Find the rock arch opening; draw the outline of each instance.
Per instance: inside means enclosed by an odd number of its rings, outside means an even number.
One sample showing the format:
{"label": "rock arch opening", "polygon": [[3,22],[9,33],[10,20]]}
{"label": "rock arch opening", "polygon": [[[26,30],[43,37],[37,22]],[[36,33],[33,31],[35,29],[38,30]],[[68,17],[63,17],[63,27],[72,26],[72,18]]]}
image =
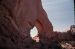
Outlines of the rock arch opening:
{"label": "rock arch opening", "polygon": [[31,28],[30,35],[30,36],[34,41],[39,42],[39,38],[38,34],[39,34],[37,29],[35,25],[32,30]]}

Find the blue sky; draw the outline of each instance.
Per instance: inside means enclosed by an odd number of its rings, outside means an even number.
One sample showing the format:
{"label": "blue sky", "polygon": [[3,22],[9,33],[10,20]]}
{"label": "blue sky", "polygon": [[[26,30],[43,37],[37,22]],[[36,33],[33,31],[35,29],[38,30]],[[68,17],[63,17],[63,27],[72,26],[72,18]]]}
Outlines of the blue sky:
{"label": "blue sky", "polygon": [[47,14],[49,19],[52,23],[53,25],[54,31],[59,31],[63,32],[69,30],[70,26],[74,24],[74,5],[73,0],[42,0],[42,3],[43,7],[45,10]]}

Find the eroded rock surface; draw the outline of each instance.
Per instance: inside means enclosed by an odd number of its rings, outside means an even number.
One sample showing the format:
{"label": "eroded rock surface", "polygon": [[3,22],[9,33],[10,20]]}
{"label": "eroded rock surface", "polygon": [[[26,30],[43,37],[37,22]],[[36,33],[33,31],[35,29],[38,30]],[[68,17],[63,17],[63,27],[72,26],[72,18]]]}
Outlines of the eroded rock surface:
{"label": "eroded rock surface", "polygon": [[[48,47],[52,41],[56,41],[60,36],[57,36],[61,34],[55,33],[53,31],[53,27],[50,21],[49,21],[46,13],[42,7],[42,5],[41,0],[0,0],[0,49],[48,49]],[[36,26],[39,32],[39,34],[40,42],[38,43],[35,42],[31,39],[30,34],[30,30],[35,26]],[[43,46],[43,48],[40,47]]]}

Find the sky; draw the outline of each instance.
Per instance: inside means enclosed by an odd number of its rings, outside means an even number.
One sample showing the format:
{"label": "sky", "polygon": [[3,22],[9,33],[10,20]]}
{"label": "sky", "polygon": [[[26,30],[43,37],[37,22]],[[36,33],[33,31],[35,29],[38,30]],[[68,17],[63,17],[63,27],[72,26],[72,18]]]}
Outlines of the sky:
{"label": "sky", "polygon": [[32,30],[31,28],[30,35],[32,38],[36,36],[37,34],[38,36],[38,31],[36,27],[35,26]]}
{"label": "sky", "polygon": [[[53,26],[53,29],[54,31],[65,32],[70,29],[70,26],[74,24],[74,5],[73,0],[42,0],[42,3],[43,7],[47,14],[49,19],[51,22]],[[38,33],[37,28],[35,26],[32,30],[31,28],[31,33],[30,31],[31,37],[35,37]]]}
{"label": "sky", "polygon": [[73,0],[42,0],[42,3],[43,7],[45,10],[47,14],[49,19],[52,23],[54,31],[57,31],[64,32],[70,29],[70,26],[74,24],[74,5]]}

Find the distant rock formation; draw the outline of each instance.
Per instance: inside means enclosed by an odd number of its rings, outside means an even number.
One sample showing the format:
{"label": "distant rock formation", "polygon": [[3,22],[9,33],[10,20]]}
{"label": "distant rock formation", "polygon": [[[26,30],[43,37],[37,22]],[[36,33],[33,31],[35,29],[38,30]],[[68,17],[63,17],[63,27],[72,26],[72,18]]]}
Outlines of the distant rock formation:
{"label": "distant rock formation", "polygon": [[[40,49],[41,45],[41,42],[44,47],[44,49],[48,49],[48,47],[50,44],[51,43],[54,41],[58,40],[58,39],[62,40],[59,38],[61,38],[58,33],[54,33],[53,31],[53,27],[50,21],[49,21],[46,13],[42,7],[42,5],[41,0],[0,0],[0,49]],[[40,43],[37,43],[32,40],[30,36],[30,30],[35,26],[36,26],[39,32]]]}

